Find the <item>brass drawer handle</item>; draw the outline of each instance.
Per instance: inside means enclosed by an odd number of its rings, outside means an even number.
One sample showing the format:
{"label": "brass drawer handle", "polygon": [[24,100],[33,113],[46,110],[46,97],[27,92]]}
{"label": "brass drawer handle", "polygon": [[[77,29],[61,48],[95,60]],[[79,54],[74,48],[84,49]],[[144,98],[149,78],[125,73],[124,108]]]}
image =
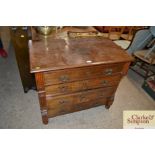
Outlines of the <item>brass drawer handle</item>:
{"label": "brass drawer handle", "polygon": [[62,114],[67,112],[65,110],[61,110],[60,113],[62,113]]}
{"label": "brass drawer handle", "polygon": [[63,75],[59,77],[59,80],[62,82],[68,82],[69,80],[69,76],[67,75]]}
{"label": "brass drawer handle", "polygon": [[61,92],[65,92],[68,91],[68,86],[66,86],[62,85],[64,86],[59,86],[59,88]]}
{"label": "brass drawer handle", "polygon": [[68,104],[70,102],[66,100],[60,100],[59,103],[62,104]]}
{"label": "brass drawer handle", "polygon": [[103,80],[102,82],[101,80],[101,85],[103,86],[107,86],[108,85],[108,81],[107,80]]}
{"label": "brass drawer handle", "polygon": [[99,97],[104,97],[105,95],[102,91],[101,94],[100,93]]}
{"label": "brass drawer handle", "polygon": [[76,108],[81,109],[82,109],[84,108],[80,105],[76,105]]}
{"label": "brass drawer handle", "polygon": [[104,73],[106,75],[112,75],[113,70],[111,69],[106,69]]}
{"label": "brass drawer handle", "polygon": [[83,90],[88,89],[88,83],[87,82],[83,82],[82,85],[82,89],[85,89]]}
{"label": "brass drawer handle", "polygon": [[84,95],[80,95],[79,98],[80,98],[80,102],[84,101],[86,98]]}

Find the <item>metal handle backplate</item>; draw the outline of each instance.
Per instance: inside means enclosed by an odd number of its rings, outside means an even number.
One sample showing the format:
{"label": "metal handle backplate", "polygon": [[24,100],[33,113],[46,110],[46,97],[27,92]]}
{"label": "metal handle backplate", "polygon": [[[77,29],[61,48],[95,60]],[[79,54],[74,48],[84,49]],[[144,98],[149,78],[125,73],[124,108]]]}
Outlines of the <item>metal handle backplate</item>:
{"label": "metal handle backplate", "polygon": [[59,77],[59,80],[62,82],[68,82],[69,80],[69,76],[67,75],[63,75]]}
{"label": "metal handle backplate", "polygon": [[62,85],[64,86],[59,86],[59,90],[62,92],[64,92],[68,91],[68,86]]}
{"label": "metal handle backplate", "polygon": [[86,97],[86,96],[82,94],[82,95],[79,96],[80,102],[81,102],[85,101]]}
{"label": "metal handle backplate", "polygon": [[59,103],[62,104],[68,104],[70,102],[67,100],[60,100]]}
{"label": "metal handle backplate", "polygon": [[108,81],[106,80],[102,80],[101,83],[102,86],[107,86],[108,85]]}
{"label": "metal handle backplate", "polygon": [[104,72],[105,75],[112,75],[113,71],[112,69],[106,69]]}

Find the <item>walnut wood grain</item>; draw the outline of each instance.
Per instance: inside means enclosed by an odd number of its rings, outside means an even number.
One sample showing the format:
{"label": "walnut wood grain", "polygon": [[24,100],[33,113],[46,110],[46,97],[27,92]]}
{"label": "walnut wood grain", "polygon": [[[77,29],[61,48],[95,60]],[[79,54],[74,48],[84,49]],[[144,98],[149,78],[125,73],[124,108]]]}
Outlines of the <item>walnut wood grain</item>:
{"label": "walnut wood grain", "polygon": [[36,73],[35,76],[37,87],[39,100],[41,113],[42,117],[42,120],[44,124],[48,124],[48,115],[47,113],[48,109],[46,99],[46,94],[44,84],[44,77],[43,73],[39,72],[41,73]]}
{"label": "walnut wood grain", "polygon": [[109,97],[107,97],[107,101],[105,105],[105,108],[108,109],[109,109],[112,104],[113,104],[114,98],[114,94]]}
{"label": "walnut wood grain", "polygon": [[131,62],[127,62],[126,64],[125,62],[122,72],[122,74],[125,75],[127,74],[129,66],[130,66]]}
{"label": "walnut wood grain", "polygon": [[45,92],[39,92],[38,95],[39,97],[40,107],[42,118],[42,120],[44,124],[48,124],[48,114],[47,116],[48,109],[46,100],[46,96]]}
{"label": "walnut wood grain", "polygon": [[44,74],[41,72],[37,73],[36,72],[35,77],[37,86],[37,90],[40,91],[44,91],[44,82],[45,84],[44,78]]}
{"label": "walnut wood grain", "polygon": [[116,72],[117,74],[122,71],[124,63],[120,63],[118,64],[113,64],[105,65],[107,64],[101,65],[97,65],[84,67],[68,69],[59,70],[46,72],[44,74],[45,81],[45,85],[59,84],[62,83],[71,82],[80,80],[93,78],[107,76],[111,75],[115,75]]}
{"label": "walnut wood grain", "polygon": [[29,41],[30,59],[31,72],[35,72],[46,71],[77,67],[90,66],[98,64],[107,64],[125,62],[130,62],[132,58],[127,54],[125,50],[122,49],[110,40],[102,38],[103,39],[95,38],[83,38],[69,39],[69,38],[65,40],[63,39],[55,39],[48,37],[41,40],[37,41]]}
{"label": "walnut wood grain", "polygon": [[46,98],[47,104],[49,109],[54,109],[55,107],[66,106],[70,107],[72,104],[79,103],[88,102],[92,100],[105,97],[110,96],[114,93],[117,87],[115,85],[114,87],[110,87],[104,88],[94,89],[82,92],[75,93],[71,94],[64,95],[53,97],[48,97]]}
{"label": "walnut wood grain", "polygon": [[97,98],[99,99],[92,100],[88,102],[84,102],[79,104],[79,103],[72,104],[71,106],[67,106],[66,104],[66,106],[56,107],[53,109],[49,109],[48,112],[48,117],[54,117],[56,116],[65,114],[74,112],[83,110],[88,109],[90,108],[99,106],[104,105],[107,103],[107,98]]}
{"label": "walnut wood grain", "polygon": [[93,89],[105,87],[110,87],[115,85],[119,85],[118,84],[122,76],[121,74],[116,74],[116,75],[104,77],[93,78],[85,80],[78,81],[67,83],[46,86],[45,89],[47,97],[48,96],[54,96],[66,94],[80,91],[84,91],[89,89]]}
{"label": "walnut wood grain", "polygon": [[110,108],[113,102],[115,93],[119,83],[120,79],[127,73],[130,63],[132,59],[125,51],[115,44],[110,40],[102,38],[73,38],[63,37],[60,33],[58,36],[52,37],[50,36],[45,38],[38,35],[38,39],[34,41],[30,40],[29,43],[30,63],[31,69],[31,73],[35,73],[35,75],[37,86],[43,123],[46,124],[48,123],[48,118],[53,117],[64,114],[82,110],[90,108],[101,105],[105,105],[106,108]]}

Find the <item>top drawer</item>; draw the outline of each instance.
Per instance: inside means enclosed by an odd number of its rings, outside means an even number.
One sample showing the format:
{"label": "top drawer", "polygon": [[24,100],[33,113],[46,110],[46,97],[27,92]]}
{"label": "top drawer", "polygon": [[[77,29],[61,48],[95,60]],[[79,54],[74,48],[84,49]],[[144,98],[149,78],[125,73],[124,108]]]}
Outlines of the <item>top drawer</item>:
{"label": "top drawer", "polygon": [[74,81],[88,79],[97,77],[113,75],[114,74],[122,71],[123,65],[121,62],[120,64],[104,65],[98,65],[85,67],[77,68],[68,69],[60,70],[45,72],[44,71],[44,75],[45,85],[59,84],[61,83],[72,82]]}

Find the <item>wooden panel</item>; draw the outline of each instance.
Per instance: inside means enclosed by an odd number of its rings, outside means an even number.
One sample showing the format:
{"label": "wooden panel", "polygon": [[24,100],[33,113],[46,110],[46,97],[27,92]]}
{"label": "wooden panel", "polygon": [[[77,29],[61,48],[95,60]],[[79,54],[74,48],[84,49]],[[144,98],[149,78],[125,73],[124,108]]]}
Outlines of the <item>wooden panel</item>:
{"label": "wooden panel", "polygon": [[59,84],[62,83],[70,82],[80,80],[92,78],[105,76],[114,75],[116,73],[121,72],[122,68],[123,68],[123,64],[121,62],[120,64],[106,65],[98,65],[86,67],[80,68],[67,69],[54,71],[50,72],[45,72],[44,75],[45,81],[45,85]]}
{"label": "wooden panel", "polygon": [[47,86],[45,87],[46,95],[48,96],[52,96],[65,94],[70,93],[81,91],[86,91],[84,90],[99,88],[103,87],[107,87],[111,86],[118,85],[119,82],[121,77],[121,74],[116,75],[112,76],[98,78],[85,80],[81,81],[79,81],[68,83],[56,85]]}
{"label": "wooden panel", "polygon": [[58,108],[52,109],[50,109],[48,111],[48,117],[54,117],[60,115],[66,114],[69,113],[83,110],[98,106],[102,105],[106,105],[107,101],[107,98],[101,98],[93,100],[92,100],[89,102],[84,102],[79,104],[79,103],[72,104],[72,106],[64,106],[66,107],[62,106]]}
{"label": "wooden panel", "polygon": [[30,71],[29,53],[28,44],[28,27],[25,27],[18,26],[14,27],[11,27],[10,30],[11,38],[13,45],[15,54],[18,67],[24,91],[24,92],[28,92],[29,89],[36,89],[35,79],[34,74],[31,74]]}
{"label": "wooden panel", "polygon": [[48,123],[48,117],[47,113],[48,109],[46,99],[46,94],[44,84],[44,77],[43,73],[36,73],[35,76],[37,86],[38,94],[39,99],[40,107],[42,118],[43,123],[46,124]]}
{"label": "wooden panel", "polygon": [[[38,41],[29,41],[29,45],[30,55],[31,72],[37,72],[55,70],[73,68],[75,67],[92,66],[96,64],[109,64],[114,63],[127,62],[131,61],[131,57],[125,51],[125,50],[118,46],[110,40],[109,39],[101,38],[70,38],[65,39],[67,36],[63,34],[65,33],[60,33],[57,38],[52,38],[52,36],[48,36],[47,38],[43,37],[40,37]],[[63,35],[65,36],[63,39]]]}
{"label": "wooden panel", "polygon": [[107,88],[102,88],[90,90],[82,92],[81,92],[70,94],[60,96],[52,97],[48,97],[46,98],[47,102],[47,105],[49,109],[62,106],[67,106],[69,107],[73,105],[71,104],[78,103],[89,102],[89,101],[100,98],[104,97],[109,96],[115,92],[116,88],[117,87],[109,87]]}
{"label": "wooden panel", "polygon": [[36,73],[35,76],[37,86],[37,90],[40,91],[44,91],[45,87],[44,84],[45,86],[44,75],[41,71],[40,73]]}
{"label": "wooden panel", "polygon": [[127,73],[131,62],[126,62],[128,63],[125,63],[122,71],[122,75],[126,75]]}

